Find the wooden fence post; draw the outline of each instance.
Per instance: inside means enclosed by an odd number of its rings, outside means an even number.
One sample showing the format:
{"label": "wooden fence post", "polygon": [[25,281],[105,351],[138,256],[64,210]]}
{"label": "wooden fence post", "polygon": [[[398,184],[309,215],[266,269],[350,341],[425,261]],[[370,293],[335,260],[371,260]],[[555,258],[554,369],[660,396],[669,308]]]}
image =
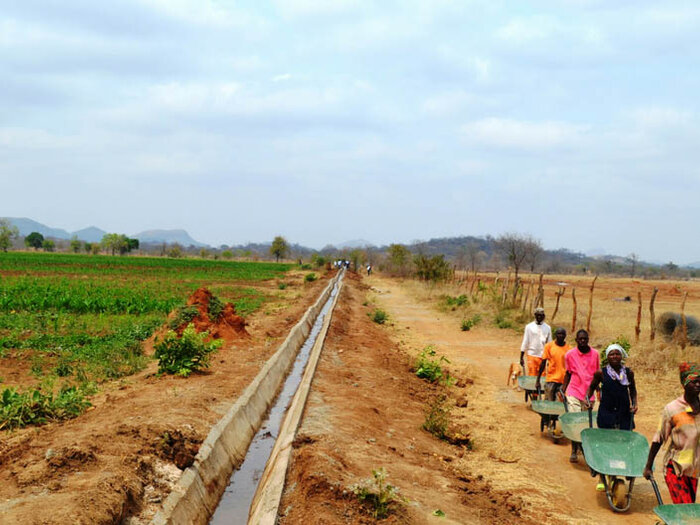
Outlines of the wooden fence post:
{"label": "wooden fence post", "polygon": [[639,342],[641,330],[640,326],[641,322],[642,302],[642,298],[641,291],[638,291],[638,303],[637,318],[637,322],[635,328],[635,342]]}
{"label": "wooden fence post", "polygon": [[650,341],[654,341],[656,332],[655,320],[654,309],[654,303],[656,296],[658,292],[658,288],[654,287],[651,297],[650,302],[650,320],[651,326]]}
{"label": "wooden fence post", "polygon": [[591,283],[589,299],[589,309],[587,317],[586,328],[587,331],[590,332],[590,325],[592,316],[593,304],[593,293],[596,280],[598,276],[596,275]]}
{"label": "wooden fence post", "polygon": [[539,278],[538,289],[534,305],[534,308],[540,307],[544,308],[544,297],[543,286],[542,282],[543,280],[543,276],[542,272],[539,276]]}
{"label": "wooden fence post", "polygon": [[572,324],[571,333],[575,333],[576,328],[577,310],[577,303],[575,293],[575,287],[572,287],[572,293],[573,309]]}
{"label": "wooden fence post", "polygon": [[560,286],[557,292],[556,293],[556,302],[554,312],[551,318],[551,322],[553,323],[555,318],[558,311],[560,299],[563,294],[564,296],[565,288]]}
{"label": "wooden fence post", "polygon": [[527,307],[527,304],[530,294],[533,285],[533,281],[531,278],[525,296],[522,307],[522,310],[524,313]]}

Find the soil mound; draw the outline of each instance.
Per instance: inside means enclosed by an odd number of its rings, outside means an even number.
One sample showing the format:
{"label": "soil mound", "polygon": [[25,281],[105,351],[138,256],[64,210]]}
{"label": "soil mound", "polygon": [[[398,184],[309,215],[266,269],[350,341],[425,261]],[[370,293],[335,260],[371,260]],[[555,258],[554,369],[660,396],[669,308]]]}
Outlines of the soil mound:
{"label": "soil mound", "polygon": [[247,324],[244,318],[236,314],[234,305],[230,303],[223,303],[206,288],[202,287],[198,289],[191,295],[186,304],[186,308],[196,308],[196,315],[190,319],[185,319],[174,329],[180,335],[189,323],[193,323],[197,332],[207,331],[213,339],[234,339],[242,336],[249,338],[249,334],[245,328]]}

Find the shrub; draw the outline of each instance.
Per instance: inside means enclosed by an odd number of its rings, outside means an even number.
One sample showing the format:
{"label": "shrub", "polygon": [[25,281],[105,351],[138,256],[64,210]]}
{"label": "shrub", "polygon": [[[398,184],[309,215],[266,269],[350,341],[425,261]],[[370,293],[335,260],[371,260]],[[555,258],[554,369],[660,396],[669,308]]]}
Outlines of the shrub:
{"label": "shrub", "polygon": [[447,398],[444,394],[438,396],[429,406],[425,413],[425,420],[422,426],[422,428],[434,435],[440,439],[446,439],[449,424],[450,408],[447,403]]}
{"label": "shrub", "polygon": [[159,373],[177,374],[187,378],[191,372],[209,367],[209,355],[217,350],[221,345],[221,341],[204,342],[209,333],[205,332],[198,334],[193,325],[189,324],[183,332],[182,337],[178,337],[176,333],[169,330],[163,340],[155,345],[155,356],[159,362]]}
{"label": "shrub", "polygon": [[372,321],[378,324],[384,324],[388,318],[387,314],[384,310],[377,308],[370,315]]}
{"label": "shrub", "polygon": [[312,282],[316,280],[317,278],[316,274],[312,272],[313,273],[310,273],[306,274],[304,278],[305,282]]}
{"label": "shrub", "polygon": [[387,483],[386,482],[387,473],[383,467],[381,468],[372,470],[373,479],[369,479],[360,484],[354,485],[352,489],[354,493],[362,503],[368,503],[372,506],[373,514],[375,519],[382,519],[387,517],[389,513],[389,508],[392,503],[396,503],[404,501],[399,494],[399,488]]}
{"label": "shrub", "polygon": [[447,295],[443,296],[443,300],[445,305],[448,309],[454,310],[459,307],[464,306],[469,304],[469,298],[463,294],[458,296],[454,297]]}
{"label": "shrub", "polygon": [[474,314],[471,318],[467,319],[463,319],[461,325],[461,330],[464,331],[468,331],[481,321],[481,317],[479,314]]}
{"label": "shrub", "polygon": [[442,363],[450,363],[448,359],[443,356],[436,358],[436,352],[432,345],[428,345],[419,355],[415,364],[415,372],[418,377],[433,382],[439,381],[443,384],[449,386],[453,384],[455,380],[449,373],[443,370]]}
{"label": "shrub", "polygon": [[283,282],[280,282],[278,285],[278,289],[281,290],[285,290],[287,288],[287,284]]}
{"label": "shrub", "polygon": [[513,322],[509,319],[504,311],[501,311],[496,314],[494,321],[497,327],[501,329],[508,329],[514,327]]}
{"label": "shrub", "polygon": [[183,325],[188,324],[195,319],[199,313],[199,311],[197,307],[193,305],[186,305],[178,308],[172,320],[168,323],[168,327],[172,330],[176,329]]}

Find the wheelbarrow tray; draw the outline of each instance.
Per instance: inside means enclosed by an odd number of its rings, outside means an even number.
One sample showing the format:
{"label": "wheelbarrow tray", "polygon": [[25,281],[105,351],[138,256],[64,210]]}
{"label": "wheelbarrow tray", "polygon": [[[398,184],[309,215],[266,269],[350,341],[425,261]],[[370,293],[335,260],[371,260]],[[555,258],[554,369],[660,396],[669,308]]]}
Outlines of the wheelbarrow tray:
{"label": "wheelbarrow tray", "polygon": [[[589,428],[589,416],[587,411],[583,412],[568,412],[559,416],[558,418],[562,432],[566,438],[573,442],[581,442],[581,431],[584,429]],[[594,427],[597,427],[597,411],[592,411],[592,422]]]}
{"label": "wheelbarrow tray", "polygon": [[559,401],[539,400],[534,400],[531,404],[532,410],[542,415],[549,415],[560,416],[566,412],[566,409],[563,403]]}
{"label": "wheelbarrow tray", "polygon": [[632,477],[641,477],[646,464],[649,448],[648,442],[645,436],[633,431],[592,428],[584,428],[581,432],[582,445],[586,462],[590,468],[601,474],[613,476]]}
{"label": "wheelbarrow tray", "polygon": [[682,525],[694,523],[700,523],[700,504],[694,503],[690,504],[671,504],[659,505],[653,509],[656,515],[667,525]]}
{"label": "wheelbarrow tray", "polygon": [[536,391],[536,385],[537,376],[526,376],[522,375],[518,377],[518,386],[522,389],[528,391]]}

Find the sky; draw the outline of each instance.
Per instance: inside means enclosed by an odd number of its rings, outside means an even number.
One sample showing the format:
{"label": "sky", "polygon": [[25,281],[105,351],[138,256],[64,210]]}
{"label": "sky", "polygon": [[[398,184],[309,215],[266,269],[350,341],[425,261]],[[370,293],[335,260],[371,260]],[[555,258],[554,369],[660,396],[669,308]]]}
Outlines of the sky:
{"label": "sky", "polygon": [[643,260],[684,264],[700,260],[700,244],[693,233],[700,220],[700,4],[694,1],[600,0],[519,1],[483,0],[332,0],[122,0],[116,3],[87,0],[8,0],[0,11],[0,216],[29,218],[70,232],[90,226],[128,235],[149,229],[186,229],[194,239],[213,245],[271,241],[274,236],[315,248],[361,238],[376,245],[466,235],[531,234],[546,248],[638,256]]}

